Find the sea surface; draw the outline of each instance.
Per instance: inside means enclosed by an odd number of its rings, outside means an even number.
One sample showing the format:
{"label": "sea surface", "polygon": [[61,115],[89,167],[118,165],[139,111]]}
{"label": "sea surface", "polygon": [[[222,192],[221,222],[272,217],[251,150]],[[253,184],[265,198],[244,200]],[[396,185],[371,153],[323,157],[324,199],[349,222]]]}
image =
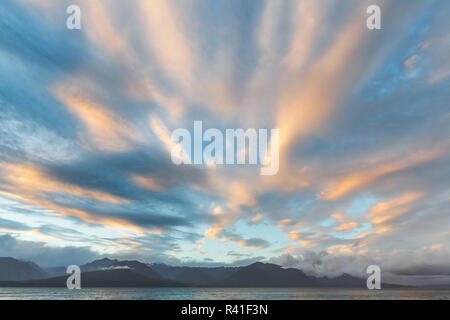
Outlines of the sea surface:
{"label": "sea surface", "polygon": [[39,299],[52,300],[167,300],[281,300],[308,300],[312,299],[339,300],[370,299],[391,299],[412,300],[416,299],[435,300],[441,299],[450,300],[450,290],[446,289],[387,289],[375,290],[359,289],[313,288],[309,289],[301,288],[83,288],[79,290],[71,290],[64,288],[0,288],[0,300],[16,299],[35,300]]}

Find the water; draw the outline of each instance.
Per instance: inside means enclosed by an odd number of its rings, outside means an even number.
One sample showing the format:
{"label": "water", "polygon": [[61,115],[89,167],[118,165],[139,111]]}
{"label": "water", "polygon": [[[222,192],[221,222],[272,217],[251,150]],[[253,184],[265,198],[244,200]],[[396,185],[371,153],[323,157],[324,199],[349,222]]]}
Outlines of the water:
{"label": "water", "polygon": [[345,300],[364,299],[390,299],[412,300],[417,299],[434,300],[441,299],[450,300],[450,290],[446,289],[384,289],[380,290],[354,289],[334,289],[314,288],[310,289],[298,288],[86,288],[79,290],[69,290],[65,288],[0,288],[0,300],[15,299],[35,300],[39,299],[52,300],[123,300],[217,300],[300,300],[321,299],[330,300],[341,299]]}

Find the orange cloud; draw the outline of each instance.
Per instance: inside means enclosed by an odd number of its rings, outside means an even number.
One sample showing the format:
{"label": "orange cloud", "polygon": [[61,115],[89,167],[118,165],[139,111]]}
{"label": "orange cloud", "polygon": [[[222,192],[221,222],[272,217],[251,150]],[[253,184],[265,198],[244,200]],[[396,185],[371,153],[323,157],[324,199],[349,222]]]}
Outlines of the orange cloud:
{"label": "orange cloud", "polygon": [[86,29],[90,29],[87,35],[93,43],[100,44],[102,48],[106,48],[111,52],[117,54],[120,58],[126,62],[134,64],[135,63],[135,59],[133,55],[129,50],[130,47],[125,39],[120,34],[120,29],[116,28],[114,25],[107,8],[106,3],[95,1],[84,0],[81,6],[83,9],[83,21],[86,25]]}
{"label": "orange cloud", "polygon": [[38,208],[48,209],[49,213],[64,217],[72,216],[77,217],[87,223],[99,224],[116,229],[128,229],[138,233],[142,232],[142,228],[129,222],[125,219],[105,217],[100,216],[78,209],[52,203],[46,196],[53,193],[63,193],[72,195],[97,201],[119,204],[129,203],[128,200],[99,191],[85,189],[72,185],[58,181],[40,169],[31,165],[0,163],[0,171],[2,172],[5,182],[0,184],[0,194],[6,197],[22,201]]}
{"label": "orange cloud", "polygon": [[7,190],[12,193],[14,193],[18,190],[26,191],[28,193],[64,193],[80,197],[103,202],[107,202],[117,204],[122,204],[130,202],[126,199],[111,195],[105,192],[86,189],[73,185],[61,182],[55,179],[40,169],[31,165],[0,163],[0,168],[3,173],[3,178],[8,181],[8,184],[1,185],[2,189]]}
{"label": "orange cloud", "polygon": [[314,40],[319,26],[321,15],[319,8],[319,3],[315,0],[308,0],[304,1],[299,1],[293,13],[294,16],[295,26],[293,37],[292,37],[290,50],[285,58],[285,62],[291,71],[296,70],[303,66],[312,49]]}
{"label": "orange cloud", "polygon": [[221,208],[223,207],[218,206],[217,205],[214,209],[213,213],[216,215],[220,215],[224,213],[223,209]]}
{"label": "orange cloud", "polygon": [[258,214],[253,217],[251,219],[252,222],[257,223],[261,221],[263,217],[263,215],[262,214]]}
{"label": "orange cloud", "polygon": [[84,137],[84,143],[87,148],[99,149],[106,151],[125,151],[131,148],[131,142],[143,142],[142,136],[133,129],[128,123],[106,107],[98,103],[78,92],[78,93],[66,88],[59,87],[54,90],[55,95],[60,98],[69,109],[81,120],[88,132],[88,137],[84,131],[80,131],[80,136]]}
{"label": "orange cloud", "polygon": [[218,238],[221,233],[223,232],[224,228],[217,224],[209,228],[205,233],[205,235],[207,238],[214,239]]}
{"label": "orange cloud", "polygon": [[288,237],[289,235],[290,241],[299,241],[301,238],[301,233],[298,231],[291,231],[287,233]]}
{"label": "orange cloud", "polygon": [[419,57],[416,53],[415,55],[413,55],[404,62],[405,67],[409,69],[412,69],[415,65]]}
{"label": "orange cloud", "polygon": [[133,175],[132,178],[134,181],[142,187],[149,190],[154,191],[163,191],[166,189],[161,185],[154,179],[150,177],[146,177],[135,175]]}
{"label": "orange cloud", "polygon": [[304,138],[309,134],[321,129],[325,123],[329,120],[337,105],[337,100],[343,93],[344,84],[350,80],[357,81],[350,77],[343,81],[342,75],[346,69],[349,62],[349,58],[355,53],[359,45],[359,42],[364,33],[363,29],[355,26],[353,21],[330,48],[326,54],[307,71],[303,80],[287,90],[278,103],[279,111],[277,119],[277,127],[280,128],[280,150],[283,154],[291,144],[294,139],[298,140]]}
{"label": "orange cloud", "polygon": [[361,224],[357,222],[347,222],[349,223],[344,223],[334,228],[337,231],[342,231],[349,232],[353,230],[353,229],[360,228],[361,226]]}
{"label": "orange cloud", "polygon": [[144,1],[140,2],[141,8],[140,8],[146,23],[146,30],[148,33],[148,42],[151,47],[152,53],[163,67],[167,73],[169,77],[176,81],[178,85],[189,86],[192,82],[194,63],[194,55],[192,51],[191,45],[185,33],[186,29],[181,27],[182,20],[176,7],[170,1],[162,0],[153,0],[152,2]]}
{"label": "orange cloud", "polygon": [[336,213],[330,216],[332,217],[332,218],[337,221],[342,222],[347,221],[348,218],[344,215],[340,213]]}
{"label": "orange cloud", "polygon": [[288,226],[293,224],[293,221],[290,219],[282,219],[284,220],[280,220],[276,226],[279,227],[283,227]]}
{"label": "orange cloud", "polygon": [[325,200],[335,200],[363,187],[385,176],[393,173],[399,171],[422,164],[437,158],[446,152],[446,148],[440,148],[427,151],[417,151],[407,156],[403,156],[398,159],[395,159],[391,161],[370,161],[367,168],[348,174],[342,178],[328,191],[323,192],[321,196]]}
{"label": "orange cloud", "polygon": [[413,207],[412,204],[416,201],[422,198],[425,194],[418,192],[410,192],[386,202],[381,202],[373,206],[370,210],[367,216],[373,225],[383,225],[390,221],[394,220],[400,216],[410,212]]}
{"label": "orange cloud", "polygon": [[238,242],[238,246],[241,247],[246,247],[254,249],[264,249],[264,245],[254,244],[246,240],[241,240],[239,241]]}

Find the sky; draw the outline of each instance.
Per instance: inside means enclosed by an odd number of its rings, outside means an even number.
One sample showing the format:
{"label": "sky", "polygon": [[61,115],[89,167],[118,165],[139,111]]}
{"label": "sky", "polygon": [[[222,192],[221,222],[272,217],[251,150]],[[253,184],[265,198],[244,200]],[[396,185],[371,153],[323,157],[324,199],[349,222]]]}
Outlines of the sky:
{"label": "sky", "polygon": [[[449,0],[388,1],[376,0],[261,0],[175,1],[9,0],[0,2],[0,256],[11,256],[48,266],[78,264],[103,256],[180,265],[243,265],[256,261],[272,262],[318,275],[354,274],[364,275],[367,264],[378,264],[387,277],[412,278],[431,283],[450,282],[450,54]],[[175,165],[171,160],[171,132],[180,127],[192,131],[194,120],[201,120],[205,129],[266,128],[279,130],[279,170],[276,175],[263,176],[256,165]],[[373,3],[381,7],[381,31],[366,28],[367,7]],[[81,30],[68,30],[66,8],[73,3],[81,8]]]}

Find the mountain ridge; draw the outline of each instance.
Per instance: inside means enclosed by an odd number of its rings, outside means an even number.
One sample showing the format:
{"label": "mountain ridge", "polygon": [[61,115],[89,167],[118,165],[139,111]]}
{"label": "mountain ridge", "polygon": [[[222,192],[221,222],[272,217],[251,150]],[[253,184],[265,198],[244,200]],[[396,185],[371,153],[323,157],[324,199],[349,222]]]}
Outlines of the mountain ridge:
{"label": "mountain ridge", "polygon": [[[301,288],[328,287],[351,288],[366,288],[366,280],[345,274],[332,278],[311,276],[296,268],[287,268],[271,263],[256,262],[246,266],[238,267],[194,267],[172,266],[161,264],[147,264],[134,260],[122,260],[102,258],[80,266],[82,287],[216,287],[296,287]],[[0,274],[0,286],[33,287],[65,287],[68,275],[60,275],[43,277],[45,273],[36,278],[20,278],[6,279]],[[30,269],[33,264],[29,263]],[[392,285],[384,284],[388,287]]]}
{"label": "mountain ridge", "polygon": [[48,276],[46,272],[36,264],[32,262],[24,261],[10,257],[0,257],[0,281],[11,280],[17,281],[26,280],[30,280],[44,278]]}

